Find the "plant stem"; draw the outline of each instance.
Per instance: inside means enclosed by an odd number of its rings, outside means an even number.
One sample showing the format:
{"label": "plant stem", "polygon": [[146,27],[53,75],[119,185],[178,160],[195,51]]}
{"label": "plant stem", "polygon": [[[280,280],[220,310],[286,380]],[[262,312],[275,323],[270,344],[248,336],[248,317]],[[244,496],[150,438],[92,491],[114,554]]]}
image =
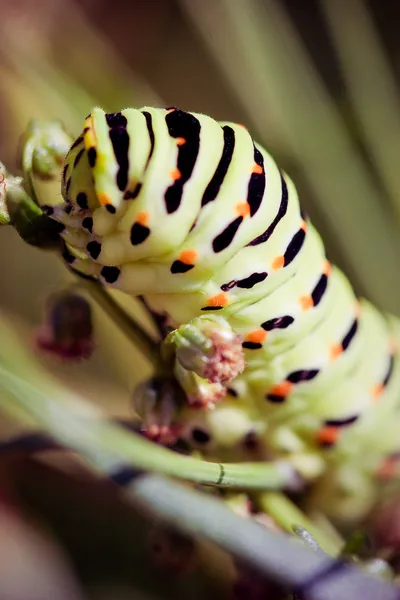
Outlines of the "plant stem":
{"label": "plant stem", "polygon": [[120,329],[134,344],[153,365],[159,374],[162,369],[159,342],[155,341],[139,324],[139,323],[125,312],[104,288],[100,283],[88,280],[80,280],[72,286],[86,290]]}
{"label": "plant stem", "polygon": [[267,492],[258,495],[256,499],[257,504],[263,511],[269,515],[284,529],[289,532],[293,532],[294,525],[300,526],[308,531],[315,539],[324,551],[334,556],[338,555],[341,549],[324,531],[307,518],[301,510],[296,506],[283,494],[276,492]]}
{"label": "plant stem", "polygon": [[[170,476],[205,485],[246,489],[280,489],[298,484],[297,476],[287,463],[258,463],[222,464],[209,462],[175,453],[123,428],[98,417],[98,410],[94,419],[94,408],[90,407],[91,417],[83,416],[71,408],[71,404],[77,406],[82,405],[82,401],[73,394],[54,383],[45,382],[40,388],[27,382],[0,364],[0,388],[12,395],[22,409],[63,445],[83,454],[98,468],[115,472],[126,466],[133,466],[137,469],[163,473]],[[12,412],[13,407],[8,405],[7,400],[0,397],[0,405],[6,412]],[[83,404],[86,415],[89,407]]]}
{"label": "plant stem", "polygon": [[[100,412],[52,379],[32,358],[10,326],[0,320],[1,339],[0,352],[0,387],[4,393],[0,394],[0,407],[14,417],[16,408],[29,415],[64,446],[72,448],[108,477],[129,463],[140,469],[145,469],[212,485],[235,485],[265,488],[278,481],[266,478],[272,465],[231,465],[224,465],[225,477],[220,465],[201,461],[173,453],[102,419]],[[399,598],[395,588],[374,577],[369,576],[291,542],[284,535],[273,534],[258,524],[237,516],[220,501],[195,492],[157,476],[145,475],[134,478],[126,493],[137,506],[183,531],[196,535],[200,534],[246,562],[275,581],[307,591],[309,600],[327,600],[333,596],[348,600],[360,596],[365,600],[394,600]],[[291,510],[285,513],[288,520],[305,522]],[[28,377],[34,383],[28,383],[21,377]],[[15,399],[10,403],[10,395]]]}
{"label": "plant stem", "polygon": [[151,310],[143,296],[138,296],[137,298],[144,308],[151,319],[161,339],[165,338],[165,333],[164,320],[162,316],[158,315]]}
{"label": "plant stem", "polygon": [[305,597],[309,600],[353,600],[358,597],[367,600],[398,600],[399,592],[396,587],[374,576],[366,574],[359,569],[334,560],[323,553],[318,553],[301,544],[297,544],[286,535],[272,532],[249,519],[243,519],[215,498],[202,494],[156,475],[145,475],[135,479],[126,492],[130,500],[145,513],[162,520],[166,523],[189,535],[202,537],[212,542],[269,579],[287,588],[299,590],[301,597]]}

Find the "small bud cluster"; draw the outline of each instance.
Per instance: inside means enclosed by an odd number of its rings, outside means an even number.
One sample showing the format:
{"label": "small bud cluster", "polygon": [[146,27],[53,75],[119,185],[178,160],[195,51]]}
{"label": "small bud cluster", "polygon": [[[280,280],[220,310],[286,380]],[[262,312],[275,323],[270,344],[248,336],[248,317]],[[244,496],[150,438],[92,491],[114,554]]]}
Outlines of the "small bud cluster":
{"label": "small bud cluster", "polygon": [[175,376],[186,393],[189,403],[194,406],[211,408],[226,395],[225,384],[234,379],[243,371],[245,365],[240,336],[235,333],[224,318],[216,316],[201,316],[180,327],[168,335],[164,343],[165,356],[172,355],[175,361],[174,368]]}

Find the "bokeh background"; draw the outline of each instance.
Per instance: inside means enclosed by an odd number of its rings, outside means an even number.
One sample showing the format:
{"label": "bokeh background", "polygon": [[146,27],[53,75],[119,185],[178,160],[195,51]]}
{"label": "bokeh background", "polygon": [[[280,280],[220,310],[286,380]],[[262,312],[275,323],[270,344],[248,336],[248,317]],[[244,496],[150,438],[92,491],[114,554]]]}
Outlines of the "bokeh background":
{"label": "bokeh background", "polygon": [[[338,263],[351,278],[358,293],[368,297],[380,307],[400,315],[400,36],[400,1],[389,0],[0,0],[0,158],[12,172],[18,173],[17,153],[20,136],[31,119],[61,119],[73,135],[79,134],[84,118],[95,104],[111,112],[129,106],[176,106],[245,124],[295,181],[304,207],[324,237],[330,259]],[[77,466],[62,455],[55,459],[58,471],[51,470],[38,460],[18,469],[6,461],[0,463],[0,587],[10,580],[26,584],[18,598],[37,597],[43,600],[79,600],[83,597],[70,591],[65,571],[58,571],[58,561],[77,573],[91,591],[85,598],[96,600],[143,598],[229,598],[234,571],[230,558],[206,547],[206,572],[213,578],[212,593],[203,573],[180,583],[145,565],[148,533],[140,515],[134,523],[128,507],[104,496],[82,476],[78,482],[67,477]],[[95,311],[97,350],[91,360],[78,365],[63,364],[48,357],[38,357],[63,383],[116,416],[131,416],[130,396],[135,383],[150,374],[150,365],[98,307]],[[25,245],[10,227],[0,229],[0,312],[6,312],[31,345],[48,295],[72,281],[59,258]],[[2,504],[6,469],[20,482],[18,489],[29,506],[29,520],[35,518],[36,541],[14,523]],[[118,300],[150,326],[139,304],[118,295]],[[0,417],[0,440],[17,432],[16,425]],[[40,187],[43,196],[61,193],[57,185]],[[222,581],[227,593],[222,596],[214,580]],[[38,582],[47,586],[47,595],[39,590]],[[126,591],[120,590],[123,581],[131,582]],[[51,577],[57,593],[51,592]]]}
{"label": "bokeh background", "polygon": [[[384,309],[400,314],[400,232],[400,104],[399,100],[400,44],[398,33],[400,2],[393,0],[110,0],[0,0],[0,156],[10,170],[18,171],[16,159],[19,138],[30,119],[60,118],[74,135],[79,133],[84,118],[94,104],[112,112],[126,106],[172,105],[244,123],[269,150],[296,183],[303,204],[325,239],[329,255],[351,278],[357,290]],[[96,311],[98,352],[84,365],[72,366],[45,359],[54,373],[116,414],[129,414],[129,393],[136,380],[146,376],[150,367],[101,311]],[[31,338],[41,318],[44,299],[69,279],[59,259],[25,245],[10,227],[0,231],[0,308],[6,311]],[[44,193],[59,194],[57,185]]]}

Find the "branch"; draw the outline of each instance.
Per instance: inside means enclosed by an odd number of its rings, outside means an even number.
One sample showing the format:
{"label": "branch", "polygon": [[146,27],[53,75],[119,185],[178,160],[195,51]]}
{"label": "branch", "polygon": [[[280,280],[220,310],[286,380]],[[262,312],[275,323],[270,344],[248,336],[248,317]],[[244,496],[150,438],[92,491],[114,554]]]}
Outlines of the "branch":
{"label": "branch", "polygon": [[400,589],[375,577],[366,574],[358,569],[314,551],[283,534],[273,533],[256,522],[239,517],[217,500],[156,475],[145,475],[137,477],[127,492],[129,498],[145,512],[154,516],[188,534],[202,537],[217,544],[223,549],[275,582],[296,591],[297,594],[306,594],[307,600],[354,600],[359,597],[365,600],[400,600]]}
{"label": "branch", "polygon": [[118,304],[104,288],[99,282],[82,279],[74,285],[87,291],[90,295],[101,307],[112,320],[143,354],[147,358],[148,358],[159,373],[162,369],[159,342],[157,342],[140,326],[138,322],[127,314]]}
{"label": "branch", "polygon": [[[266,463],[214,463],[178,454],[124,429],[99,417],[99,411],[84,404],[70,392],[53,384],[39,388],[27,382],[0,364],[0,389],[11,395],[17,402],[20,408],[30,416],[64,446],[83,454],[93,465],[102,470],[117,472],[122,468],[133,466],[137,469],[161,473],[205,485],[246,489],[276,490],[286,488],[297,488],[299,479],[293,468],[286,462]],[[9,404],[6,397],[0,397],[0,407],[7,413],[13,412],[14,407]],[[84,411],[78,411],[71,406],[80,407]]]}

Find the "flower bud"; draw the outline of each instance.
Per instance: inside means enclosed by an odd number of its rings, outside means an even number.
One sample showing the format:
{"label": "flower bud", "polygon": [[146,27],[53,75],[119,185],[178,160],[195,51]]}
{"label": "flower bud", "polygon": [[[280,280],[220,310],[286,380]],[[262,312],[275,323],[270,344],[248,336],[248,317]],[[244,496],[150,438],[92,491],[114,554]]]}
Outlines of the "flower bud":
{"label": "flower bud", "polygon": [[244,355],[242,350],[241,337],[233,331],[231,327],[225,319],[216,315],[214,316],[203,316],[193,319],[190,323],[183,325],[170,334],[166,340],[166,344],[174,347],[177,360],[188,371],[192,371],[202,378],[213,384],[222,384],[230,381],[239,375],[245,367]]}
{"label": "flower bud", "polygon": [[71,138],[66,132],[60,122],[56,121],[44,123],[39,123],[32,120],[25,135],[25,142],[31,153],[31,165],[34,175],[46,179],[52,178],[58,176],[60,168],[71,145]]}
{"label": "flower bud", "polygon": [[174,380],[161,376],[156,376],[139,384],[136,389],[133,396],[133,407],[136,413],[141,418],[141,430],[147,437],[158,443],[169,446],[176,443],[180,435],[180,427],[177,422],[179,410],[184,401],[182,391]]}
{"label": "flower bud", "polygon": [[39,329],[36,336],[36,342],[39,349],[55,354],[64,359],[85,359],[90,357],[94,349],[92,315],[92,310],[88,301],[80,295],[64,292],[50,298],[48,304],[44,323]]}
{"label": "flower bud", "polygon": [[181,387],[185,393],[187,402],[190,406],[201,409],[202,408],[212,409],[220,401],[225,397],[227,392],[225,387],[220,383],[213,383],[201,377],[191,370],[186,370],[177,359],[174,368],[174,374]]}

